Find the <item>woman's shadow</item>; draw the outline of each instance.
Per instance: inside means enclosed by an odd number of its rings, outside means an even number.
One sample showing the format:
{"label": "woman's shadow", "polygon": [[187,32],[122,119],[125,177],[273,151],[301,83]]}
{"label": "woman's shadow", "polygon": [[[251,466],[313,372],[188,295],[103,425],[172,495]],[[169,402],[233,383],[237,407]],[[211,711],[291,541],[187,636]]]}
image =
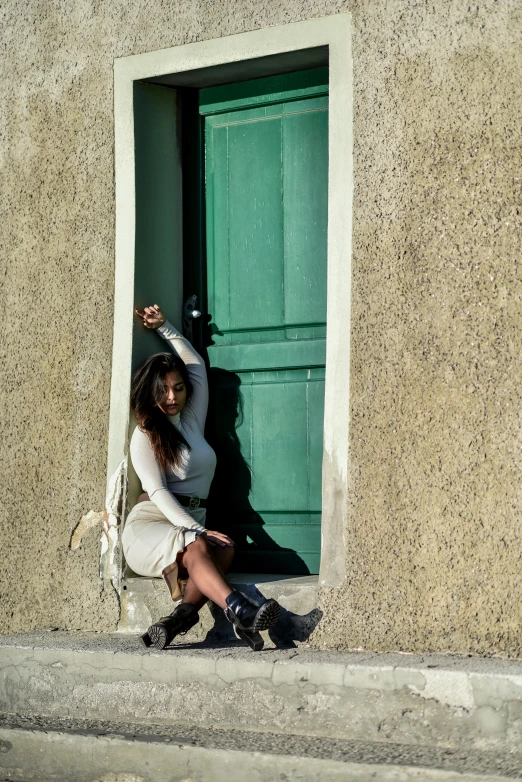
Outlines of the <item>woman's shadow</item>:
{"label": "woman's shadow", "polygon": [[[241,381],[237,374],[218,368],[210,368],[208,372],[210,398],[205,437],[216,453],[218,463],[207,502],[207,528],[220,530],[231,537],[236,545],[235,572],[248,573],[284,573],[288,575],[306,575],[310,572],[305,562],[294,550],[278,545],[267,531],[265,523],[261,516],[251,505],[252,472],[243,455],[237,431],[244,421]],[[302,617],[281,607],[281,619],[270,632],[271,638],[276,644],[307,640],[323,614],[317,608]],[[211,632],[213,639],[231,628],[227,621],[222,625],[220,613],[215,612],[216,625]],[[260,602],[265,598],[253,584],[241,589],[253,600]]]}

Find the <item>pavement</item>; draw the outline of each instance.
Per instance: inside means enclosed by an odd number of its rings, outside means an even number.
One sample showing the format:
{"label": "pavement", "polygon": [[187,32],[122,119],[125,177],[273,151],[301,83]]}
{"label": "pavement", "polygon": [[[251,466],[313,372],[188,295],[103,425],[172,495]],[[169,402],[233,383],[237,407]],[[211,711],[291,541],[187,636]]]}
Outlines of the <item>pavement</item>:
{"label": "pavement", "polygon": [[406,780],[415,779],[487,781],[522,778],[522,662],[454,655],[415,655],[325,651],[306,646],[268,649],[257,653],[234,641],[211,645],[179,642],[163,652],[142,648],[135,636],[117,633],[110,635],[79,632],[44,631],[0,637],[0,780],[75,782],[187,782],[264,782],[270,780]]}

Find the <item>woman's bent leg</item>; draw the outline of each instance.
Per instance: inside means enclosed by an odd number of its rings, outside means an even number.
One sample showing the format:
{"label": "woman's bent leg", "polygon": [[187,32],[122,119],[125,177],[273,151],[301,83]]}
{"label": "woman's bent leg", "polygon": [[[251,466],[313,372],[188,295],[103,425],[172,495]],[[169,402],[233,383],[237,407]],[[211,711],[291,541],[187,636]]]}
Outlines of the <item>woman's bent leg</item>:
{"label": "woman's bent leg", "polygon": [[[235,551],[233,547],[229,546],[225,547],[213,547],[209,549],[219,570],[223,576],[229,569],[233,560]],[[195,606],[198,611],[204,606],[208,599],[197,587],[190,575],[185,587],[182,603],[189,603]]]}
{"label": "woman's bent leg", "polygon": [[226,617],[234,626],[237,636],[248,643],[253,650],[260,650],[263,646],[263,639],[259,631],[267,629],[277,622],[279,615],[279,606],[273,599],[265,600],[260,604],[253,602],[238,591],[233,591],[225,579],[222,571],[230,566],[233,554],[232,547],[216,549],[204,538],[200,536],[186,547],[171,566],[178,573],[185,570],[189,577],[183,602],[177,606],[169,617],[163,617],[149,628],[141,639],[146,646],[154,645],[158,649],[164,649],[180,633],[187,632],[198,620],[198,610],[208,598],[225,610]]}
{"label": "woman's bent leg", "polygon": [[[215,559],[210,544],[199,535],[193,543],[189,544],[183,554],[178,558],[178,562],[187,572],[192,583],[191,588],[192,596],[197,599],[197,592],[200,596],[199,600],[206,598],[210,599],[222,608],[226,608],[226,599],[233,591],[226,581]],[[183,602],[194,602],[189,600],[186,593]]]}

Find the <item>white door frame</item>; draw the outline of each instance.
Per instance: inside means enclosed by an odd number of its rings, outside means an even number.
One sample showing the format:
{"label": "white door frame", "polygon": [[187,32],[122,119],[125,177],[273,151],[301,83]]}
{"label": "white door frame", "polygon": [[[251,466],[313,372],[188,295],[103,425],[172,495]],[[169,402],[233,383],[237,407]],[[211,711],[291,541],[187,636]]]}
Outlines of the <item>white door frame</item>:
{"label": "white door frame", "polygon": [[329,140],[327,326],[326,351],[321,564],[319,582],[320,586],[338,586],[344,581],[346,556],[345,546],[348,515],[350,324],[351,282],[352,202],[353,179],[351,15],[341,14],[333,16],[299,22],[117,59],[114,63],[114,77],[116,212],[115,307],[107,473],[109,479],[128,451],[129,423],[129,394],[131,374],[135,259],[135,182],[133,84],[135,80],[152,80],[162,76],[323,46],[329,48]]}

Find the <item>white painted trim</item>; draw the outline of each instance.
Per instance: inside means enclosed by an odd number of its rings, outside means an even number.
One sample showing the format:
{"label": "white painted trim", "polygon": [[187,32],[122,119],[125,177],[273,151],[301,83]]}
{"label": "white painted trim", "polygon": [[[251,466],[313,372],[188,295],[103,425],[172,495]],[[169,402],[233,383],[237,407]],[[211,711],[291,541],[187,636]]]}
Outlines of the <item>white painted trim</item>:
{"label": "white painted trim", "polygon": [[118,77],[115,66],[114,112],[115,116],[115,185],[116,207],[114,324],[107,471],[107,483],[126,453],[129,422],[129,394],[131,373],[134,290],[135,210],[134,128],[133,121],[133,80]]}
{"label": "white painted trim", "polygon": [[108,454],[108,478],[121,461],[127,450],[129,419],[128,404],[131,372],[134,277],[135,200],[134,157],[133,81],[316,47],[328,45],[330,71],[329,102],[329,183],[327,353],[325,395],[322,544],[320,585],[342,584],[345,573],[345,540],[348,517],[350,318],[352,206],[352,87],[351,18],[348,13],[289,24],[118,59],[114,62],[115,86],[116,263],[115,268],[115,312]]}

